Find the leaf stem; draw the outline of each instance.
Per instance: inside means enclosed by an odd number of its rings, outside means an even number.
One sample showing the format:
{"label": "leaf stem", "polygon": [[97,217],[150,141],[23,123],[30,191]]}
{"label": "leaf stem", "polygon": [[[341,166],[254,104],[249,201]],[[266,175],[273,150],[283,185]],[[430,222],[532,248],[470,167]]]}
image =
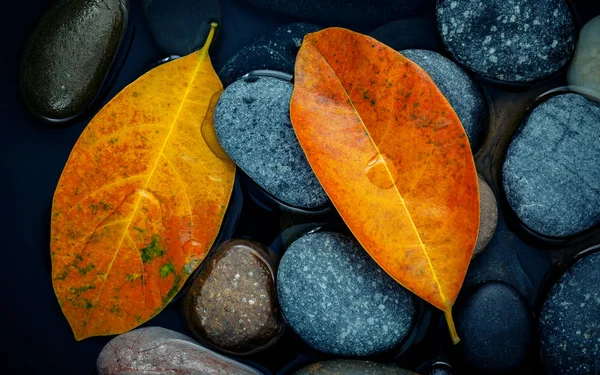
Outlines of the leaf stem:
{"label": "leaf stem", "polygon": [[458,344],[460,342],[460,338],[458,336],[452,315],[452,308],[448,307],[444,312],[449,330],[452,341],[454,345]]}
{"label": "leaf stem", "polygon": [[211,27],[208,35],[204,45],[201,49],[200,51],[203,52],[207,52],[214,38],[215,33],[218,26],[217,22],[211,22],[210,25]]}

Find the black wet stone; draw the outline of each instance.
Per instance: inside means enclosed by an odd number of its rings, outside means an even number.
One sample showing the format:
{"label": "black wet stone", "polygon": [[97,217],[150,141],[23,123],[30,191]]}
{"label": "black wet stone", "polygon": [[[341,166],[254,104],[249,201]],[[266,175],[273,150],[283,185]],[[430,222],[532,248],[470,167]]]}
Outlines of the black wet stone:
{"label": "black wet stone", "polygon": [[159,48],[166,54],[184,56],[202,47],[210,31],[210,23],[214,21],[220,24],[220,10],[218,0],[143,0],[144,13],[152,34]]}
{"label": "black wet stone", "polygon": [[20,74],[20,89],[27,110],[39,117],[52,120],[66,120],[82,113],[90,104],[98,93],[110,69],[127,26],[129,4],[128,0],[102,0],[96,1],[74,0],[57,0],[44,14],[30,35],[22,56]]}
{"label": "black wet stone", "polygon": [[260,38],[250,45],[244,48],[231,57],[219,72],[219,76],[225,86],[227,86],[245,74],[255,70],[265,69],[278,71],[288,73],[293,75],[296,57],[305,35],[320,30],[319,26],[303,23],[294,23],[277,28],[273,33]]}
{"label": "black wet stone", "polygon": [[369,256],[362,248],[355,239],[340,234],[329,232],[318,232],[303,236],[292,244],[285,253],[280,262],[277,279],[277,290],[280,305],[286,319],[295,332],[312,347],[323,352],[347,356],[365,356],[387,351],[395,347],[406,336],[413,324],[416,308],[413,296],[384,272]]}
{"label": "black wet stone", "polygon": [[222,147],[236,164],[240,168],[254,181],[272,195],[289,205],[302,208],[312,208],[323,207],[328,203],[328,199],[312,170],[296,137],[290,120],[289,107],[293,86],[290,82],[268,77],[251,77],[234,82],[223,92],[215,108],[214,123],[217,137]]}
{"label": "black wet stone", "polygon": [[415,375],[414,373],[397,367],[374,362],[359,360],[329,360],[312,364],[294,373],[294,375]]}
{"label": "black wet stone", "polygon": [[457,61],[480,75],[501,81],[518,82],[531,82],[547,76],[561,68],[568,60],[574,50],[575,32],[571,14],[564,0],[437,0],[437,12],[438,28],[443,42],[447,49]]}
{"label": "black wet stone", "polygon": [[467,367],[487,373],[509,373],[523,364],[528,355],[530,347],[534,341],[534,320],[529,305],[516,289],[507,284],[498,282],[489,282],[481,285],[464,303],[460,304],[456,310],[456,319],[458,332],[461,339],[458,349]]}
{"label": "black wet stone", "polygon": [[542,357],[548,374],[559,375],[597,374],[600,370],[598,360],[600,353],[600,253],[596,252],[581,259],[568,269],[551,289],[541,311],[539,322],[539,331]]}
{"label": "black wet stone", "polygon": [[435,18],[408,18],[394,21],[379,27],[371,32],[370,36],[396,50],[415,49],[422,49],[436,51],[442,49],[442,44],[437,29]]}
{"label": "black wet stone", "polygon": [[259,7],[294,17],[330,23],[353,24],[380,23],[400,18],[412,17],[418,15],[426,14],[433,11],[434,5],[433,0],[314,0],[245,0],[249,3]]}
{"label": "black wet stone", "polygon": [[458,116],[466,132],[473,152],[476,152],[479,148],[486,131],[485,118],[486,120],[486,112],[485,103],[481,92],[477,86],[465,72],[457,65],[440,54],[432,51],[424,50],[402,50],[401,53],[407,58],[413,61],[427,72],[447,99]]}
{"label": "black wet stone", "polygon": [[600,158],[600,144],[597,137],[600,132],[600,106],[580,95],[570,93],[555,96],[542,103],[534,109],[519,130],[509,146],[503,168],[503,183],[507,198],[513,210],[523,223],[536,232],[549,236],[566,236],[575,234],[593,226],[600,221],[600,169],[598,165]]}

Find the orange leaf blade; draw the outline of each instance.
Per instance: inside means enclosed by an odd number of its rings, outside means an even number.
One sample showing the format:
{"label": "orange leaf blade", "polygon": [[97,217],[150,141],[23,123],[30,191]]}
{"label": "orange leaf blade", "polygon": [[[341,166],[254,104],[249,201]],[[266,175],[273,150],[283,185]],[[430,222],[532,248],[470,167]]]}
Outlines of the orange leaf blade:
{"label": "orange leaf blade", "polygon": [[479,202],[476,171],[465,132],[452,108],[427,74],[420,68],[397,52],[369,37],[340,28],[330,28],[306,36],[298,55],[295,70],[295,86],[291,104],[291,119],[298,138],[316,175],[347,225],[372,258],[391,276],[408,289],[449,314],[462,284],[477,237],[479,218]]}
{"label": "orange leaf blade", "polygon": [[51,230],[52,275],[55,293],[77,340],[92,336],[123,333],[136,327],[160,312],[176,294],[189,276],[206,255],[218,233],[233,186],[235,167],[231,161],[215,155],[200,132],[204,120],[213,120],[211,98],[222,90],[222,85],[212,67],[207,51],[214,34],[214,24],[205,46],[199,51],[151,70],[124,89],[93,118],[78,140],[61,175],[53,200]]}

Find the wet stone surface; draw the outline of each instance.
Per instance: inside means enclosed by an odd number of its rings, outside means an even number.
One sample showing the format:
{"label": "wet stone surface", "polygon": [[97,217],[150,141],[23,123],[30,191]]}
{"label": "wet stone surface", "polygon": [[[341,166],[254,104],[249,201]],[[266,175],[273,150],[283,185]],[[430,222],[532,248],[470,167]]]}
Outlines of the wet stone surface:
{"label": "wet stone surface", "polygon": [[30,35],[22,56],[20,71],[20,90],[27,109],[37,117],[59,121],[68,119],[80,114],[88,107],[98,93],[118,51],[121,39],[125,32],[128,18],[129,4],[128,0],[107,0],[95,1],[73,0],[62,0],[54,3],[42,17]]}
{"label": "wet stone surface", "polygon": [[205,264],[184,299],[184,314],[188,327],[201,342],[207,342],[224,351],[242,354],[264,349],[280,336],[282,327],[271,266],[267,260],[268,250],[259,244],[248,240],[232,240],[222,244]]}
{"label": "wet stone surface", "polygon": [[597,361],[600,356],[600,253],[596,252],[582,258],[569,269],[564,274],[551,289],[543,306],[539,321],[539,331],[542,357],[548,374],[556,375],[568,374],[573,375],[599,373],[600,368]]}
{"label": "wet stone surface", "polygon": [[325,206],[329,201],[325,193],[313,172],[297,139],[290,120],[289,109],[293,86],[289,82],[269,77],[251,77],[237,81],[228,87],[221,96],[216,106],[214,118],[216,134],[220,144],[234,162],[254,181],[268,192],[288,205],[301,208],[317,208]]}
{"label": "wet stone surface", "polygon": [[174,331],[159,327],[148,327],[137,329],[118,336],[111,340],[101,351],[97,360],[98,375],[134,374],[139,375],[172,374],[193,375],[201,374],[210,375],[234,374],[239,375],[261,375],[258,371],[213,352],[195,343],[190,337]]}
{"label": "wet stone surface", "polygon": [[400,53],[417,64],[428,73],[451,105],[459,118],[468,137],[473,152],[476,152],[479,148],[486,132],[486,126],[485,122],[487,109],[481,92],[475,83],[460,67],[440,54],[436,52],[424,50],[402,50]]}
{"label": "wet stone surface", "polygon": [[568,60],[574,50],[575,34],[572,17],[564,0],[437,0],[438,28],[445,47],[457,61],[480,75],[501,81],[516,82],[531,82],[547,76],[561,68]]}
{"label": "wet stone surface", "polygon": [[585,89],[585,92],[600,99],[600,16],[597,16],[584,25],[579,35],[574,57],[570,64],[567,78],[569,85]]}
{"label": "wet stone surface", "polygon": [[513,210],[523,223],[536,232],[549,236],[569,236],[589,228],[600,222],[600,169],[597,164],[600,159],[600,144],[597,137],[600,132],[600,106],[580,95],[568,93],[555,96],[542,103],[534,109],[514,137],[509,146],[503,166],[503,183],[506,196]]}
{"label": "wet stone surface", "polygon": [[414,375],[414,373],[400,368],[375,362],[356,360],[333,360],[329,361],[318,362],[310,365],[294,373],[294,375]]}
{"label": "wet stone surface", "polygon": [[462,340],[459,344],[458,350],[467,366],[475,370],[493,373],[510,373],[518,368],[524,362],[535,339],[535,327],[533,315],[527,302],[516,289],[507,284],[498,282],[490,282],[481,285],[470,297],[455,310],[458,333]]}
{"label": "wet stone surface", "polygon": [[355,239],[340,234],[329,232],[318,232],[306,235],[295,241],[287,250],[280,263],[277,279],[277,290],[280,305],[286,319],[295,332],[313,348],[323,352],[348,356],[364,356],[384,352],[393,348],[405,337],[411,328],[415,319],[415,299],[413,295],[384,273],[362,248]]}
{"label": "wet stone surface", "polygon": [[219,72],[219,76],[225,87],[229,85],[245,74],[255,70],[268,69],[283,72],[293,75],[296,56],[302,43],[303,39],[306,34],[318,31],[322,28],[315,25],[304,23],[293,23],[281,27],[277,29],[272,33],[260,38],[250,45],[244,48],[231,57]]}

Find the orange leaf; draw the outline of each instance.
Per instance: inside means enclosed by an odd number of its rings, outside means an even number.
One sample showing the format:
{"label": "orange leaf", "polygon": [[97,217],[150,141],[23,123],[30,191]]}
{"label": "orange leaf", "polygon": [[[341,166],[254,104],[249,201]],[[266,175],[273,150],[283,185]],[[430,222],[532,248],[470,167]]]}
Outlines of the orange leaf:
{"label": "orange leaf", "polygon": [[291,105],[291,119],[298,138],[316,175],[345,222],[368,253],[386,272],[405,287],[445,312],[454,342],[458,341],[450,312],[461,287],[477,237],[479,220],[479,201],[476,170],[466,134],[453,109],[428,75],[419,67],[394,50],[371,38],[345,29],[330,28],[306,36],[299,52],[295,68],[295,84]]}
{"label": "orange leaf", "polygon": [[51,231],[52,277],[56,296],[77,340],[92,336],[123,333],[136,327],[160,312],[176,294],[209,250],[219,230],[233,186],[236,166],[220,152],[215,152],[216,144],[211,134],[214,105],[223,87],[212,67],[208,51],[217,24],[213,24],[206,45],[199,51],[153,69],[125,88],[96,115],[80,136],[61,175],[53,200]]}

